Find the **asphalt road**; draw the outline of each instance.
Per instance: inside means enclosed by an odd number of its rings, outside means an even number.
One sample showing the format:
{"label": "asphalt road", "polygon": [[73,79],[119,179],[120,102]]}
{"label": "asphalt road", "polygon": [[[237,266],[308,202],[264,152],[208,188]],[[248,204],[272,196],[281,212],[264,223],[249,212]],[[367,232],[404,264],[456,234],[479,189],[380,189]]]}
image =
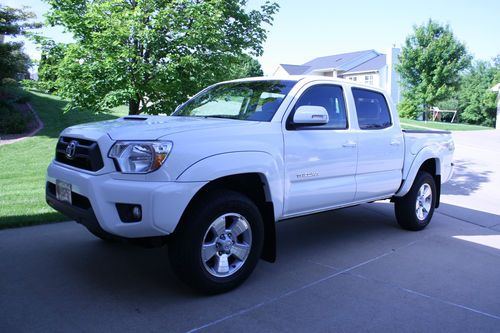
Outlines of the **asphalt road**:
{"label": "asphalt road", "polygon": [[419,232],[403,231],[397,227],[391,203],[380,202],[292,220],[278,224],[278,260],[274,265],[261,261],[253,275],[238,289],[227,294],[209,297],[200,296],[192,292],[175,279],[168,267],[166,249],[145,249],[124,245],[110,245],[96,239],[80,226],[72,222],[0,231],[0,332],[135,331],[181,332],[186,331],[218,332],[222,331],[261,332],[303,331],[310,332],[374,331],[419,332],[425,331],[498,332],[500,325],[500,200],[500,135],[492,132],[456,133],[457,151],[457,175],[443,190],[443,204],[426,230]]}

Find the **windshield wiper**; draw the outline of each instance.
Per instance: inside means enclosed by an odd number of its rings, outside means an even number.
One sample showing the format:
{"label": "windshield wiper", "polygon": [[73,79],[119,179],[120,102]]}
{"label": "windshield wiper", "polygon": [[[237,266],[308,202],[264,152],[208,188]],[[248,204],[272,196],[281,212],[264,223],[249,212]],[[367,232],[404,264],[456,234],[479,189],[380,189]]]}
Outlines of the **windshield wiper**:
{"label": "windshield wiper", "polygon": [[238,119],[233,116],[225,115],[212,115],[208,116],[202,116],[205,118],[215,118],[232,119]]}

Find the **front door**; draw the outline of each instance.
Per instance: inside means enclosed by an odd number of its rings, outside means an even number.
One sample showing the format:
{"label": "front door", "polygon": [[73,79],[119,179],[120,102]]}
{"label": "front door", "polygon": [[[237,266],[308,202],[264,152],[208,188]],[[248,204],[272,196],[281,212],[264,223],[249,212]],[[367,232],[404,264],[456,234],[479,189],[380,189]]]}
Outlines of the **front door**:
{"label": "front door", "polygon": [[[289,115],[284,133],[285,177],[285,197],[284,216],[299,215],[303,213],[323,210],[354,201],[356,188],[355,177],[357,158],[357,140],[356,135],[349,127],[343,88],[339,85],[325,83],[312,85],[304,88],[303,92]],[[295,126],[292,122],[294,111],[301,105],[323,106],[329,114],[329,124],[312,126]]]}

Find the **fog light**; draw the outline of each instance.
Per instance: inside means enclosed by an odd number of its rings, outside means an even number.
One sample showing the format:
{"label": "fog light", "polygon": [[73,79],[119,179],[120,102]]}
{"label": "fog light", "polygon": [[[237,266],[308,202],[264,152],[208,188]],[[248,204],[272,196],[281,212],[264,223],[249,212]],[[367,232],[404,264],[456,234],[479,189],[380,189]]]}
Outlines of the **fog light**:
{"label": "fog light", "polygon": [[138,222],[142,220],[142,209],[141,205],[136,204],[116,203],[116,207],[121,221],[125,223]]}
{"label": "fog light", "polygon": [[139,220],[142,218],[142,212],[140,206],[134,206],[132,210],[132,216],[135,218]]}

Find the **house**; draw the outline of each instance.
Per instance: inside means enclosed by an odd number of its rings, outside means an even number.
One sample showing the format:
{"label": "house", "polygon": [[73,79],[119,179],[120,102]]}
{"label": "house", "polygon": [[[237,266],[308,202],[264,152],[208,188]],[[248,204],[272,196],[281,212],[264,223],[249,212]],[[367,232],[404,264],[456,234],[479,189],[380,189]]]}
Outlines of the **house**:
{"label": "house", "polygon": [[278,76],[285,75],[315,75],[342,78],[378,87],[387,90],[392,99],[395,104],[399,103],[400,99],[399,75],[394,68],[397,63],[400,49],[396,48],[391,48],[385,55],[374,50],[369,50],[325,56],[316,58],[301,65],[285,64],[280,64],[273,74]]}

